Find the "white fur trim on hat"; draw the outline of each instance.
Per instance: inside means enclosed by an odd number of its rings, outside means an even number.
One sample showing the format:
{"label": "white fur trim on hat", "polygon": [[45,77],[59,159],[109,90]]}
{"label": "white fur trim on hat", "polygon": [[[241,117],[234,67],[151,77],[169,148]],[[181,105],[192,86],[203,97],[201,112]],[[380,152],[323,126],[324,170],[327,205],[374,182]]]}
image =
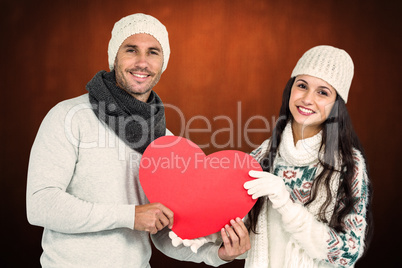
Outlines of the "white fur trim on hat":
{"label": "white fur trim on hat", "polygon": [[114,64],[117,53],[121,45],[126,39],[132,35],[140,33],[144,33],[152,35],[160,44],[162,48],[163,56],[164,62],[163,60],[162,72],[166,69],[168,62],[170,54],[170,49],[167,29],[161,22],[152,16],[140,13],[135,14],[124,17],[117,22],[115,24],[112,31],[112,36],[109,42],[108,53],[109,68],[112,70],[114,69]]}
{"label": "white fur trim on hat", "polygon": [[299,59],[290,77],[294,77],[298,75],[310,75],[321,79],[327,82],[333,87],[346,103],[348,98],[348,95],[354,73],[354,67],[352,59],[346,51],[330,46],[323,45],[314,47],[309,50]]}

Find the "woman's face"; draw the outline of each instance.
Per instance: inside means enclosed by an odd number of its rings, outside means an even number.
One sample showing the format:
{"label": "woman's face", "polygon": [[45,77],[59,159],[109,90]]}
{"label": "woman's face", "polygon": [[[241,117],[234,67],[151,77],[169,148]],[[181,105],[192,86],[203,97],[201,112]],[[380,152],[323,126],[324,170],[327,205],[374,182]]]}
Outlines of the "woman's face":
{"label": "woman's face", "polygon": [[323,122],[328,118],[336,99],[337,94],[334,88],[322,79],[307,75],[300,75],[295,78],[295,81],[292,87],[289,103],[289,108],[293,118],[292,126],[294,131],[297,131],[300,136],[304,139],[315,135],[321,130]]}

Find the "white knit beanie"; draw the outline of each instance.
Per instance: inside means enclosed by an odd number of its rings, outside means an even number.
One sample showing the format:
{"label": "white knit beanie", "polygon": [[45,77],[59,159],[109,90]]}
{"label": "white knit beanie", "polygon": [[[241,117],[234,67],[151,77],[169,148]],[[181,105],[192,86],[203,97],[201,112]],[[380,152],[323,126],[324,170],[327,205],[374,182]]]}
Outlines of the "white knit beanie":
{"label": "white knit beanie", "polygon": [[310,75],[321,79],[327,82],[333,87],[346,103],[348,98],[349,91],[354,73],[354,67],[352,59],[346,51],[331,46],[321,45],[312,48],[306,52],[304,54],[297,63],[290,77],[294,77],[298,75]]}
{"label": "white knit beanie", "polygon": [[117,52],[122,43],[129,37],[132,35],[140,33],[144,33],[152,35],[161,45],[164,59],[162,68],[162,72],[166,69],[168,62],[170,54],[170,49],[168,37],[168,33],[166,27],[158,20],[152,16],[140,13],[137,13],[124,17],[117,22],[115,24],[112,31],[112,36],[109,43],[108,52],[108,58],[110,71],[114,69],[114,64]]}

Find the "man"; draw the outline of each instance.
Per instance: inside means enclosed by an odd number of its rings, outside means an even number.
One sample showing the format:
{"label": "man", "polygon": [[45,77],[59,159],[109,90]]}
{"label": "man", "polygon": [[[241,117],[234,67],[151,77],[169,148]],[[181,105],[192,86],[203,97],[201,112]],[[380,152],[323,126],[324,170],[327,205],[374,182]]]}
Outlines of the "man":
{"label": "man", "polygon": [[[99,71],[86,86],[88,93],[73,99],[64,101],[53,107],[42,122],[31,151],[28,174],[27,191],[27,216],[31,224],[44,227],[42,242],[43,252],[41,260],[42,267],[149,267],[151,252],[149,234],[158,234],[158,247],[172,256],[179,259],[205,263],[216,266],[226,262],[220,258],[230,260],[240,254],[239,244],[225,245],[210,243],[200,248],[198,254],[194,254],[184,246],[173,248],[166,226],[172,227],[174,214],[170,209],[159,203],[149,203],[140,185],[138,176],[139,162],[146,147],[155,139],[166,134],[164,108],[161,100],[152,89],[158,82],[168,63],[170,52],[168,36],[165,26],[152,16],[141,14],[135,14],[123,18],[114,25],[108,51],[111,72]],[[232,227],[240,233],[239,224]],[[238,235],[248,238],[248,233]]]}

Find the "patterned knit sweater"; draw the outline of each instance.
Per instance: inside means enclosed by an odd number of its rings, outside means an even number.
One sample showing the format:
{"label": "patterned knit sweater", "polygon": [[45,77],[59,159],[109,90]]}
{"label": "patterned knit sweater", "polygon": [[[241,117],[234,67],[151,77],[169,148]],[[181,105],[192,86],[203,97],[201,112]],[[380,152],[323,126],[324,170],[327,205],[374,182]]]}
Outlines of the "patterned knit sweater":
{"label": "patterned knit sweater", "polygon": [[[356,203],[352,211],[345,218],[343,224],[344,232],[338,232],[318,220],[317,213],[322,203],[326,198],[325,191],[321,191],[315,202],[305,207],[306,202],[310,199],[312,184],[316,176],[320,171],[320,166],[317,159],[319,146],[321,141],[321,132],[313,137],[300,141],[294,146],[291,124],[288,124],[284,131],[278,155],[275,159],[273,173],[283,179],[292,199],[279,209],[273,209],[270,201],[265,201],[257,223],[257,235],[251,232],[251,239],[252,247],[246,260],[246,267],[272,267],[276,268],[293,267],[352,267],[363,253],[366,224],[366,209],[368,201],[368,180],[364,160],[359,151],[354,150],[355,170],[353,185],[353,196]],[[269,140],[267,140],[259,147],[250,154],[260,161],[267,151]],[[333,196],[337,196],[337,190],[340,178],[334,177],[331,184],[331,189]],[[335,197],[330,206],[329,213],[325,218],[330,219],[336,201]]]}

